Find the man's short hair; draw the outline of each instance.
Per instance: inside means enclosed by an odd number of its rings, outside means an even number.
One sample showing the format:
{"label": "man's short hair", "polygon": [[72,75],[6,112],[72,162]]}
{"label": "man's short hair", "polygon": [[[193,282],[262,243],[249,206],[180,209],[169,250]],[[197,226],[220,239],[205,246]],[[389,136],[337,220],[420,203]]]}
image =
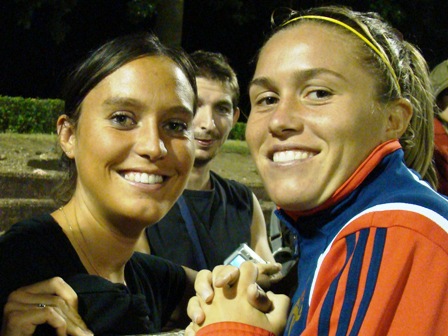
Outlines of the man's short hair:
{"label": "man's short hair", "polygon": [[240,91],[237,76],[235,72],[230,65],[227,58],[223,54],[216,52],[211,52],[200,50],[194,52],[190,55],[196,66],[196,77],[201,77],[206,79],[219,81],[224,84],[228,84],[231,91],[233,109],[237,108],[239,103]]}

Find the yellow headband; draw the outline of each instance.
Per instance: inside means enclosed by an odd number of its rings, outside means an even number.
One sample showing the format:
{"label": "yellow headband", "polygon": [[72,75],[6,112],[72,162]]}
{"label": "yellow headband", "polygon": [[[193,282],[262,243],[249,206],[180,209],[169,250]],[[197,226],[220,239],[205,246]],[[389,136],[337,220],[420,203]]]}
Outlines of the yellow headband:
{"label": "yellow headband", "polygon": [[398,79],[394,70],[386,55],[364,36],[354,29],[348,25],[338,20],[329,17],[316,15],[307,15],[303,16],[297,17],[287,21],[281,25],[282,27],[292,22],[297,21],[301,19],[314,19],[328,21],[334,23],[343,27],[353,33],[366,43],[383,61],[386,65],[391,73],[393,77],[398,91],[401,97],[401,90]]}

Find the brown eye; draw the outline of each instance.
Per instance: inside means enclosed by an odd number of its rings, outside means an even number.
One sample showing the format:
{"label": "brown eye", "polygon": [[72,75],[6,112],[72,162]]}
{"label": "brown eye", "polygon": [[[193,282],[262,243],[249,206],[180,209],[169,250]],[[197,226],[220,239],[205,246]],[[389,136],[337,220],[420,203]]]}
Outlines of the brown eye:
{"label": "brown eye", "polygon": [[277,103],[278,99],[274,97],[268,96],[270,97],[266,97],[259,101],[259,104],[266,105],[271,105]]}
{"label": "brown eye", "polygon": [[216,107],[216,110],[219,114],[224,115],[231,115],[233,112],[232,108],[228,105],[220,105]]}
{"label": "brown eye", "polygon": [[133,126],[136,125],[136,121],[133,118],[126,114],[122,113],[118,113],[114,115],[111,118],[114,123],[122,127],[128,128]]}
{"label": "brown eye", "polygon": [[188,123],[178,120],[173,120],[175,121],[170,121],[165,124],[165,129],[173,133],[183,133],[188,130]]}
{"label": "brown eye", "polygon": [[327,98],[333,95],[332,94],[332,93],[326,90],[313,90],[315,91],[311,91],[308,96],[312,99],[317,99],[319,100]]}

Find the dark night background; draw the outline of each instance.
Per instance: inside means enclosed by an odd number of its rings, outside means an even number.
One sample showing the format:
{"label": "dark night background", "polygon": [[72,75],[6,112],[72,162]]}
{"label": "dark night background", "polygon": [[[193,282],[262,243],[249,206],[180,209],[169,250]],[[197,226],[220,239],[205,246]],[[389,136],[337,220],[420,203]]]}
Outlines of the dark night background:
{"label": "dark night background", "polygon": [[[106,41],[116,36],[137,31],[152,30],[157,16],[157,5],[149,16],[136,20],[129,16],[128,3],[143,4],[144,0],[0,0],[0,95],[48,98],[58,98],[63,80],[67,71],[90,51]],[[249,64],[270,28],[270,15],[275,8],[284,7],[299,9],[326,4],[342,4],[361,11],[378,11],[401,31],[406,40],[418,45],[431,68],[448,57],[448,0],[338,1],[222,0],[184,0],[183,6],[182,47],[188,52],[200,49],[219,51],[226,55],[239,75],[242,92],[242,109],[247,114],[248,108],[246,86],[253,69]],[[148,4],[163,0],[146,0]]]}

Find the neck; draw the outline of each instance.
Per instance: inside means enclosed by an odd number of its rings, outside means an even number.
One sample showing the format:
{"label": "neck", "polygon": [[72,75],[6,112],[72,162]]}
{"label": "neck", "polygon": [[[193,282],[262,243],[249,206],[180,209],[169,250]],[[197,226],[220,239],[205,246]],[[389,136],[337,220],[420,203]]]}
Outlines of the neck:
{"label": "neck", "polygon": [[83,207],[78,204],[72,199],[69,203],[58,211],[54,212],[53,215],[66,234],[84,266],[89,274],[97,275],[116,283],[125,283],[124,270],[127,261],[131,258],[137,239],[132,239],[119,234],[111,225],[97,221],[95,217]]}
{"label": "neck", "polygon": [[211,188],[210,173],[211,168],[211,164],[209,163],[205,165],[200,167],[193,167],[189,177],[186,189],[193,190],[210,190]]}

